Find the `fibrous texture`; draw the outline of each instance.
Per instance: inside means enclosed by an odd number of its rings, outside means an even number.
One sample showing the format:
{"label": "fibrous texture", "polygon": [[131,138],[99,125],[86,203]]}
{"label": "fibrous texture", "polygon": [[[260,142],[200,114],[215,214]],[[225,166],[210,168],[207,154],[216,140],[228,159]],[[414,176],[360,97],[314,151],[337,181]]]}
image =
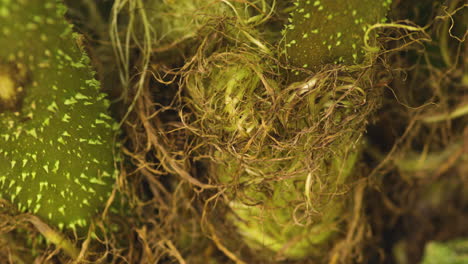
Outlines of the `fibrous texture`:
{"label": "fibrous texture", "polygon": [[[343,215],[352,197],[353,169],[362,149],[360,139],[370,113],[376,108],[379,91],[372,89],[373,77],[372,71],[365,72],[358,68],[350,69],[346,68],[324,71],[299,82],[288,85],[273,45],[264,40],[268,38],[254,23],[248,24],[249,19],[234,14],[219,17],[217,26],[200,38],[200,44],[194,54],[186,60],[181,76],[183,103],[191,110],[181,115],[195,141],[187,152],[195,156],[194,160],[206,161],[210,180],[222,186],[221,192],[229,211],[225,216],[253,252],[269,252],[259,258],[272,260],[272,254],[281,259],[325,258],[331,249],[330,245],[343,229]],[[294,50],[299,56],[312,58],[328,56],[330,51],[311,50],[307,39],[301,38]],[[199,13],[193,13],[187,20],[200,21]],[[267,12],[263,12],[259,20],[265,19]],[[363,29],[359,23],[359,33],[363,35]],[[223,3],[233,3],[238,1],[219,1]],[[226,239],[226,244],[230,244],[232,239]]]}
{"label": "fibrous texture", "polygon": [[104,204],[111,192],[115,175],[112,138],[115,132],[113,119],[107,114],[108,101],[99,89],[99,84],[93,77],[94,73],[89,67],[89,59],[80,46],[79,36],[74,34],[70,25],[64,19],[65,8],[55,0],[20,0],[16,1],[0,0],[0,103],[1,107],[0,120],[0,195],[16,204],[21,211],[31,212],[57,226],[74,229],[87,226],[92,218]]}
{"label": "fibrous texture", "polygon": [[210,25],[210,21],[215,21],[221,16],[228,14],[233,14],[233,10],[225,3],[221,1],[203,0],[156,0],[154,1],[148,1],[146,5],[149,11],[149,20],[153,27],[156,40],[163,44],[168,44],[199,36],[201,30],[205,30],[214,25]]}
{"label": "fibrous texture", "polygon": [[391,0],[352,0],[346,1],[294,0],[296,7],[292,13],[290,19],[290,23],[286,26],[285,37],[287,57],[290,63],[296,67],[313,69],[320,65],[328,63],[343,63],[349,65],[361,62],[365,54],[364,45],[364,35],[369,26],[384,21],[387,12],[391,4]]}
{"label": "fibrous texture", "polygon": [[285,87],[274,81],[275,63],[252,50],[235,49],[213,54],[199,67],[205,71],[193,69],[185,78],[189,104],[196,114],[194,125],[201,138],[199,144],[204,146],[202,155],[209,155],[212,162],[210,174],[226,186],[225,193],[235,216],[229,217],[251,248],[266,248],[288,258],[299,259],[308,256],[321,256],[325,246],[337,233],[340,228],[340,217],[348,200],[349,183],[356,160],[359,156],[361,144],[359,140],[369,114],[375,107],[375,100],[363,105],[368,92],[358,86],[369,85],[368,79],[359,81],[352,77],[355,73],[348,73],[336,80],[331,73],[323,74],[307,83]]}

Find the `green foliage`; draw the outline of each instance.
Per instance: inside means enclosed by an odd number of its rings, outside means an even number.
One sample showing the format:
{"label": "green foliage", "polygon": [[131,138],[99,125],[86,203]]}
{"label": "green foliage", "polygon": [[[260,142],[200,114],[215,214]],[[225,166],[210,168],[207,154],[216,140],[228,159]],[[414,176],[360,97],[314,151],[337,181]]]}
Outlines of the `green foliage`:
{"label": "green foliage", "polygon": [[[21,211],[31,212],[60,227],[71,228],[86,227],[94,215],[102,208],[112,189],[115,174],[113,152],[114,120],[106,113],[109,103],[99,89],[99,83],[94,78],[94,72],[90,69],[89,61],[80,44],[80,37],[72,32],[72,28],[64,19],[65,7],[54,0],[40,1],[20,1],[0,0],[0,93],[4,94],[8,87],[13,86],[18,95],[14,104],[10,103],[0,114],[0,195],[14,202]],[[2,100],[0,104],[7,105],[7,100]]]}
{"label": "green foliage", "polygon": [[468,264],[468,240],[464,239],[460,239],[442,243],[443,242],[432,242],[428,243],[425,249],[424,256],[421,264]]}

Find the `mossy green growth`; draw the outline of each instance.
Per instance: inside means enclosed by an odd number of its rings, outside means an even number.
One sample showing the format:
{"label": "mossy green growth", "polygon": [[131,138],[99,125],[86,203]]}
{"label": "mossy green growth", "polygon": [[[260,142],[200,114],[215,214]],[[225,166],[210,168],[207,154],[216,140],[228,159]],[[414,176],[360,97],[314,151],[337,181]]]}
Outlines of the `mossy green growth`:
{"label": "mossy green growth", "polygon": [[[317,78],[314,84],[302,84],[298,86],[283,87],[270,75],[275,69],[275,61],[263,58],[253,51],[237,48],[233,48],[226,52],[214,53],[200,64],[200,69],[191,69],[184,78],[187,95],[186,101],[193,111],[196,121],[192,123],[200,137],[200,142],[194,143],[205,158],[209,154],[211,164],[210,175],[226,186],[224,193],[233,212],[230,219],[249,246],[262,252],[272,252],[288,259],[300,259],[311,256],[319,258],[325,256],[331,241],[338,235],[345,206],[350,200],[349,184],[352,180],[354,166],[361,152],[359,140],[365,124],[365,117],[368,113],[368,107],[359,104],[366,96],[360,92],[346,90],[356,79],[346,81],[334,80],[340,87],[334,89],[327,78]],[[356,120],[343,118],[352,114],[359,116]]]}
{"label": "mossy green growth", "polygon": [[[259,161],[256,167],[250,167],[247,171],[244,162],[233,159],[227,159],[226,165],[218,167],[218,174],[224,176],[223,180],[227,183],[239,182],[242,187],[237,193],[238,197],[229,204],[236,214],[241,220],[233,220],[240,232],[249,245],[254,248],[263,247],[290,259],[302,259],[306,257],[323,257],[328,244],[338,233],[342,213],[349,198],[348,194],[341,193],[352,174],[355,164],[360,152],[356,145],[344,145],[347,140],[333,147],[341,147],[336,152],[317,163],[314,171],[307,169],[310,154],[307,147],[299,148],[294,151],[288,151],[276,152],[272,149],[266,148],[261,158],[269,159],[269,162]],[[234,180],[226,177],[240,174],[239,178]]]}
{"label": "mossy green growth", "polygon": [[[99,82],[94,79],[94,73],[90,67],[89,59],[80,46],[79,36],[73,33],[71,25],[64,20],[65,6],[54,0],[0,0],[0,82],[1,104],[5,106],[0,114],[0,196],[11,201],[18,206],[19,210],[33,213],[50,223],[59,227],[73,229],[85,228],[104,205],[112,190],[115,174],[113,149],[114,121],[107,113],[109,102],[100,90]],[[21,96],[11,96],[12,91]],[[15,104],[7,102],[16,99]]]}
{"label": "mossy green growth", "polygon": [[445,242],[438,242],[434,241],[427,244],[424,252],[424,256],[421,264],[464,264],[468,263],[468,238],[460,239]]}
{"label": "mossy green growth", "polygon": [[310,69],[314,69],[318,66],[330,63],[356,64],[361,62],[366,52],[363,47],[364,35],[369,26],[384,21],[392,0],[339,0],[335,1],[317,0],[294,0],[296,7],[291,14],[289,22],[284,32],[285,36],[286,54],[288,60],[293,66]]}
{"label": "mossy green growth", "polygon": [[[214,24],[209,22],[215,22],[219,19],[227,16],[231,16],[235,15],[234,10],[228,5],[222,1],[190,0],[148,0],[145,5],[148,11],[149,21],[154,31],[156,40],[161,44],[168,44],[179,41],[200,36],[200,31],[209,29]],[[244,4],[234,3],[232,7],[238,7],[244,6]],[[239,8],[239,12],[242,10]]]}
{"label": "mossy green growth", "polygon": [[[208,70],[203,73],[189,75],[187,79],[186,88],[190,96],[191,104],[200,115],[206,123],[232,134],[234,139],[244,139],[249,136],[252,131],[258,128],[261,114],[260,113],[265,107],[260,100],[256,102],[249,98],[254,92],[261,82],[260,77],[256,72],[262,72],[262,63],[257,57],[247,53],[243,54],[238,54],[227,52],[211,59],[208,65]],[[270,80],[273,89],[278,87]]]}

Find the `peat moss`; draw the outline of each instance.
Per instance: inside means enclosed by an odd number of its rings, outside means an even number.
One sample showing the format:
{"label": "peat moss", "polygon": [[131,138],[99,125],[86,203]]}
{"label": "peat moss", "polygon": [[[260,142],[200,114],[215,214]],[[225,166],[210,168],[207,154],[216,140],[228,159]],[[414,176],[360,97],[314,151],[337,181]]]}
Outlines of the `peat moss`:
{"label": "peat moss", "polygon": [[286,258],[297,259],[308,257],[325,257],[324,249],[338,235],[342,222],[341,216],[348,201],[354,166],[360,155],[361,147],[360,138],[369,113],[374,109],[378,96],[362,107],[367,92],[379,94],[371,90],[368,76],[359,81],[354,77],[358,72],[335,72],[341,76],[337,79],[331,75],[323,74],[307,82],[286,87],[280,84],[273,74],[276,66],[271,59],[259,56],[253,50],[232,48],[229,52],[214,53],[186,75],[184,87],[188,93],[186,101],[196,115],[192,124],[200,137],[197,152],[201,156],[209,156],[212,163],[210,176],[224,185],[228,203],[234,214],[228,217],[251,248],[274,253]]}
{"label": "peat moss", "polygon": [[[213,56],[208,60],[206,65],[207,71],[198,73],[188,74],[186,80],[186,88],[190,97],[188,99],[196,112],[204,122],[209,123],[214,127],[219,128],[227,132],[232,133],[233,139],[245,139],[260,126],[261,116],[267,109],[264,100],[253,101],[250,97],[255,93],[261,82],[261,74],[264,66],[258,57],[247,52],[232,52],[220,53]],[[271,79],[266,81],[270,83],[272,89],[277,89],[278,85]]]}
{"label": "peat moss", "polygon": [[[0,0],[0,61],[5,61],[0,66],[1,98],[13,98],[11,91],[21,89],[24,93],[22,107],[0,112],[0,195],[17,205],[20,211],[34,213],[57,227],[74,229],[88,226],[92,218],[104,205],[112,189],[115,176],[113,150],[114,121],[107,113],[108,101],[105,94],[101,93],[99,82],[94,79],[94,74],[89,65],[89,59],[80,46],[77,35],[72,32],[72,27],[64,19],[65,7],[54,0],[40,1],[18,1]],[[30,80],[26,83],[12,67],[27,69]],[[6,100],[0,102],[5,105]]]}
{"label": "peat moss", "polygon": [[[178,82],[163,87],[180,89],[174,101],[173,109],[182,120],[175,130],[183,130],[187,139],[183,150],[167,145],[166,133],[153,133],[159,131],[171,133],[166,128],[154,130],[145,126],[145,130],[165,145],[155,147],[161,166],[193,183],[192,177],[210,184],[197,187],[210,188],[208,192],[219,198],[230,211],[226,214],[208,216],[200,212],[209,227],[221,222],[226,230],[237,230],[212,240],[232,260],[247,258],[244,249],[248,247],[250,252],[261,252],[257,257],[266,263],[284,259],[326,259],[331,256],[332,245],[345,231],[345,219],[352,196],[355,164],[361,153],[361,137],[368,119],[379,101],[379,89],[372,86],[377,82],[372,65],[364,69],[360,67],[333,67],[290,86],[281,72],[292,65],[283,65],[279,55],[282,49],[266,39],[278,40],[282,34],[271,38],[272,30],[267,37],[243,10],[244,1],[188,1],[147,1],[147,5],[152,22],[142,26],[152,30],[152,63],[162,66],[154,68],[173,76]],[[353,31],[343,38],[349,46],[351,41],[363,38],[365,23],[357,22],[359,37]],[[329,57],[330,50],[293,48],[313,57]],[[157,53],[165,51],[171,54],[161,61]],[[196,164],[203,164],[203,168],[189,168],[192,160]],[[308,48],[308,39],[302,39],[300,44]],[[265,11],[259,19],[270,20]],[[250,4],[275,1],[245,1]],[[351,52],[349,64],[356,63]],[[222,228],[216,228],[211,234],[222,232]],[[181,178],[172,178],[167,181],[179,182]],[[207,202],[202,210],[211,211]],[[347,22],[341,21],[340,27],[346,27]],[[142,105],[143,112],[147,112],[148,106]],[[304,67],[304,62],[293,66]],[[317,63],[321,65],[325,60],[320,59]],[[382,20],[367,22],[373,24]]]}
{"label": "peat moss", "polygon": [[[326,258],[332,241],[338,237],[343,228],[341,217],[350,199],[353,170],[361,151],[360,139],[370,113],[374,110],[379,99],[375,96],[365,104],[368,94],[379,94],[378,89],[372,87],[374,72],[361,69],[334,69],[287,86],[274,54],[260,51],[261,45],[250,45],[248,38],[239,38],[208,54],[197,55],[187,67],[182,79],[187,96],[184,101],[194,114],[190,124],[196,132],[196,150],[189,150],[209,159],[211,164],[209,177],[223,185],[227,203],[233,213],[227,216],[249,247],[255,251],[272,253],[275,257],[265,254],[260,257],[271,260],[283,259]],[[330,50],[319,47],[311,48],[311,41],[315,40],[312,34],[310,38],[301,38],[288,48],[288,56],[297,51],[296,58],[307,60],[313,58],[314,62],[308,62],[311,67],[330,62],[323,59],[347,51],[350,59],[347,64],[358,63],[347,49]],[[351,8],[349,16],[331,23],[317,17],[314,23],[321,23],[321,29],[328,32],[327,39],[338,36],[344,46],[361,40],[369,23],[376,23],[375,19],[356,22],[359,34],[343,30],[342,34],[337,34],[340,27],[347,29],[346,24],[352,15]],[[236,28],[239,36],[244,29],[261,42],[262,34],[254,27],[232,28],[226,38],[234,37]],[[289,25],[286,39],[306,28],[313,28],[309,21],[301,21],[302,28]],[[324,6],[312,3],[310,11],[321,12]],[[338,10],[339,5],[326,5],[329,14]],[[389,2],[380,2],[382,11],[379,15],[385,14]],[[293,10],[293,18],[303,12],[300,5]],[[305,63],[295,64],[297,67],[309,68]],[[364,10],[359,8],[361,17]]]}
{"label": "peat moss", "polygon": [[228,6],[220,1],[192,0],[154,0],[147,3],[147,9],[149,12],[149,17],[150,23],[154,25],[155,39],[165,44],[169,44],[175,41],[180,41],[189,38],[197,37],[197,35],[202,28],[207,26],[210,19],[214,19],[226,13],[231,13]]}
{"label": "peat moss", "polygon": [[[219,31],[223,34],[228,34],[233,28],[236,16],[246,17],[243,8],[248,4],[237,2],[225,1],[197,0],[152,0],[145,3],[148,14],[148,22],[151,26],[151,32],[153,44],[156,48],[155,56],[159,54],[158,60],[170,63],[179,62],[175,59],[181,56],[190,56],[204,45],[211,46],[217,42],[215,41],[206,42],[202,45],[203,39],[209,34]],[[235,28],[234,35],[239,33]]]}
{"label": "peat moss", "polygon": [[[244,162],[233,157],[224,157],[225,164],[217,167],[218,174],[227,185],[238,186],[229,205],[236,214],[231,219],[238,228],[240,233],[251,247],[255,249],[263,248],[275,253],[280,258],[297,259],[326,257],[323,251],[336,236],[341,228],[341,217],[348,200],[347,193],[350,189],[346,185],[349,181],[356,161],[359,155],[359,146],[355,145],[348,146],[321,160],[312,158],[307,147],[286,150],[278,152],[265,146],[257,162]],[[325,153],[314,153],[320,155]]]}

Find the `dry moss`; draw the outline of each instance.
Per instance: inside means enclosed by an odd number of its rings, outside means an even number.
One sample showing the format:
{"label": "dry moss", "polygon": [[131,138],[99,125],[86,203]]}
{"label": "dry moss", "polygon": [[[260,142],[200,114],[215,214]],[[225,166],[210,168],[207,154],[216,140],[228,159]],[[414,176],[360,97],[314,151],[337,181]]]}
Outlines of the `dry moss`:
{"label": "dry moss", "polygon": [[196,115],[191,123],[199,139],[195,145],[204,147],[196,151],[197,155],[208,156],[212,163],[211,175],[226,187],[223,191],[234,214],[230,218],[251,247],[268,249],[283,257],[300,259],[309,256],[323,256],[323,247],[341,228],[343,207],[348,201],[352,171],[360,152],[361,144],[359,140],[369,114],[377,106],[378,97],[366,102],[367,93],[378,94],[378,90],[370,86],[372,73],[355,72],[335,69],[323,72],[306,81],[286,87],[278,82],[276,66],[268,56],[260,57],[254,50],[242,49],[233,49],[228,52],[215,53],[190,69],[184,77],[186,90],[189,96],[186,100]]}
{"label": "dry moss", "polygon": [[[267,43],[264,39],[278,39],[281,35],[274,37],[259,32],[261,21],[278,25],[282,20],[275,14],[288,12],[273,9],[275,1],[147,1],[142,9],[142,2],[117,1],[116,10],[126,5],[134,7],[129,9],[128,27],[121,31],[115,30],[114,43],[125,69],[126,82],[133,73],[140,77],[127,88],[135,95],[125,126],[129,136],[129,157],[138,169],[134,174],[141,175],[150,190],[143,190],[138,196],[141,201],[142,220],[150,230],[139,231],[141,241],[154,253],[154,260],[163,255],[178,260],[191,253],[186,248],[194,245],[192,238],[210,237],[218,250],[213,255],[224,255],[234,261],[276,261],[282,259],[328,259],[331,255],[332,244],[345,233],[345,216],[351,214],[346,206],[351,203],[354,183],[360,176],[352,173],[362,147],[360,138],[370,115],[378,105],[381,88],[375,68],[370,64],[359,67],[337,67],[329,65],[295,84],[288,85],[283,73],[292,65],[283,65],[279,58],[275,42]],[[201,228],[187,228],[177,218],[178,214],[186,216],[186,210],[202,224]],[[142,53],[134,73],[129,70],[131,49],[127,43],[133,43]],[[154,82],[147,80],[150,58],[155,78]],[[193,185],[185,188],[183,196],[177,186]],[[272,10],[262,8],[265,2]],[[149,205],[159,209],[152,212]],[[163,58],[160,53],[171,54]],[[170,99],[163,97],[169,93]]]}

